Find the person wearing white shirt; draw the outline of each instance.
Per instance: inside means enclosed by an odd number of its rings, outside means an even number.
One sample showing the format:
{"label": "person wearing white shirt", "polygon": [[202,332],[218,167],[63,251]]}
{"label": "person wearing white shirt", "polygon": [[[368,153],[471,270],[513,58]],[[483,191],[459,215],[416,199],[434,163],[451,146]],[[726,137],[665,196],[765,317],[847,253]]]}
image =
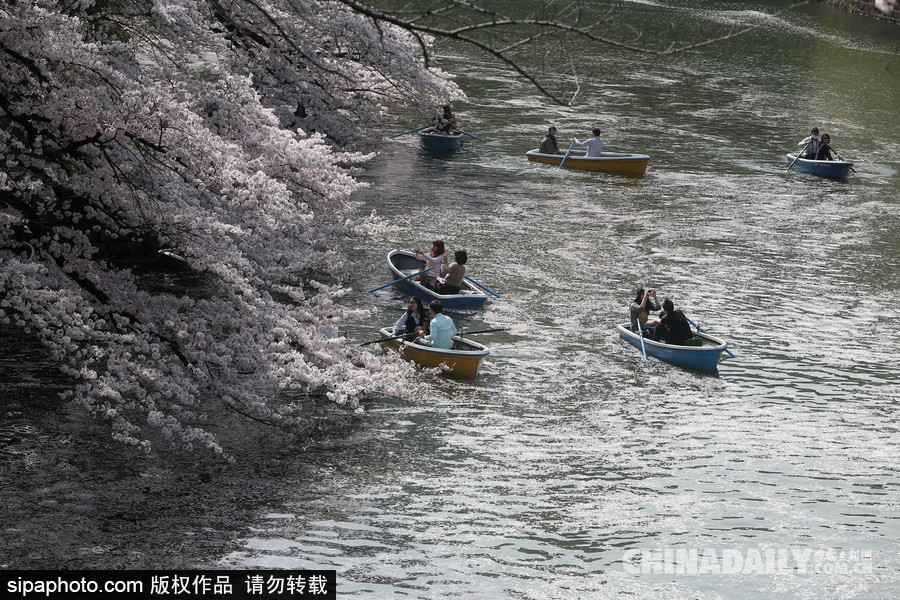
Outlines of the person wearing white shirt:
{"label": "person wearing white shirt", "polygon": [[576,144],[582,147],[588,147],[586,155],[588,157],[599,157],[601,154],[603,146],[603,141],[600,137],[600,129],[595,127],[592,131],[592,138],[583,142],[579,142],[577,138],[573,138]]}
{"label": "person wearing white shirt", "polygon": [[425,261],[424,269],[419,275],[419,282],[425,287],[429,289],[433,289],[437,278],[441,276],[441,266],[446,262],[448,263],[445,253],[445,245],[443,240],[433,240],[432,247],[430,254],[425,254],[415,249],[415,258]]}
{"label": "person wearing white shirt", "polygon": [[811,135],[806,138],[797,145],[806,147],[800,157],[802,158],[813,160],[817,153],[819,145],[819,131],[817,127],[813,127],[811,130]]}
{"label": "person wearing white shirt", "polygon": [[393,327],[394,335],[397,336],[404,334],[407,341],[411,341],[415,340],[418,334],[423,332],[427,334],[429,331],[428,316],[420,298],[417,295],[410,298],[407,311],[403,313]]}

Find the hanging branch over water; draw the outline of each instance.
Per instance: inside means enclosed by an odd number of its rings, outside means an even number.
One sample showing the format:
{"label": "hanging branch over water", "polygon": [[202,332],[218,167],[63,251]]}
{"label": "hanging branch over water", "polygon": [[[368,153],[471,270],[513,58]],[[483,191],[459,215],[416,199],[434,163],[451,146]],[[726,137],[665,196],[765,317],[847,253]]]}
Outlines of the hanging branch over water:
{"label": "hanging branch over water", "polygon": [[[417,37],[424,35],[461,42],[479,49],[515,71],[547,97],[562,105],[573,105],[580,91],[578,71],[563,80],[569,85],[563,88],[554,88],[554,82],[560,81],[560,74],[570,72],[566,62],[572,54],[565,52],[568,45],[578,43],[581,56],[601,51],[602,46],[617,48],[638,53],[663,56],[690,51],[744,35],[766,24],[768,20],[800,6],[809,4],[809,0],[793,3],[752,25],[743,26],[733,25],[723,32],[715,35],[699,35],[695,38],[680,40],[686,26],[675,22],[655,31],[637,29],[625,21],[625,8],[610,8],[597,15],[596,3],[538,1],[515,3],[520,14],[506,14],[490,8],[497,3],[481,3],[458,0],[435,1],[425,7],[406,5],[394,8],[348,0],[338,0],[343,4],[377,22],[388,23],[406,30]],[[542,69],[529,53],[534,45],[557,43],[559,59]],[[425,64],[435,64],[432,51],[423,51]]]}

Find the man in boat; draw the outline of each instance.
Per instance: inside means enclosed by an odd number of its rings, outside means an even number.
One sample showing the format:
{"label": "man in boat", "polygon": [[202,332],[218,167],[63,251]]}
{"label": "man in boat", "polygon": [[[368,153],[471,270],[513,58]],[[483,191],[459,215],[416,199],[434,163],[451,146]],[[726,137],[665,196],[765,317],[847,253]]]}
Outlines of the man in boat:
{"label": "man in boat", "polygon": [[559,148],[556,136],[557,130],[554,126],[550,126],[546,135],[541,143],[538,151],[542,154],[564,154]]}
{"label": "man in boat", "polygon": [[653,338],[654,341],[663,341],[670,344],[683,345],[693,337],[689,323],[681,310],[674,310],[674,304],[670,299],[666,298],[662,304],[662,316],[658,319],[647,323],[647,327],[655,327]]}
{"label": "man in boat", "polygon": [[830,147],[830,137],[828,133],[822,135],[815,157],[815,160],[821,160],[832,161],[834,160],[831,154]]}
{"label": "man in boat", "polygon": [[603,145],[603,141],[600,135],[601,133],[599,128],[594,128],[592,131],[592,138],[580,143],[577,138],[573,138],[575,144],[581,147],[587,147],[586,157],[597,157],[601,156]]}
{"label": "man in boat", "polygon": [[655,290],[646,290],[643,288],[638,288],[636,296],[630,307],[630,321],[633,332],[637,333],[639,324],[641,328],[646,328],[646,324],[649,316],[649,312],[660,310],[659,302],[657,298]]}
{"label": "man in boat", "polygon": [[452,337],[458,333],[454,323],[450,318],[443,314],[443,308],[442,303],[438,300],[434,300],[429,303],[430,317],[430,333],[417,339],[416,343],[442,349],[451,349],[453,345]]}
{"label": "man in boat", "polygon": [[439,133],[447,135],[452,135],[457,126],[457,122],[455,116],[452,112],[452,106],[448,103],[443,104],[443,111],[441,115],[432,118],[432,125],[433,123],[435,133]]}
{"label": "man in boat", "polygon": [[799,143],[798,146],[804,146],[805,148],[799,158],[814,160],[818,150],[819,142],[819,129],[816,127],[812,127],[810,135]]}

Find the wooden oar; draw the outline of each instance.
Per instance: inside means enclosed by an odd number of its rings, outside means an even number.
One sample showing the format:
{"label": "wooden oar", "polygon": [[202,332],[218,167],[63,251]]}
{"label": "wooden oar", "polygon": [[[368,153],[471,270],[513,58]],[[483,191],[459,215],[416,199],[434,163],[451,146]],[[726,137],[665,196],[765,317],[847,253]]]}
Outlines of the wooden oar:
{"label": "wooden oar", "polygon": [[392,139],[400,136],[419,131],[428,127],[430,127],[430,125],[426,125],[421,127],[407,131],[397,134],[390,136],[390,139]]}
{"label": "wooden oar", "polygon": [[[685,316],[686,320],[690,323],[700,332],[706,333],[705,330],[701,329],[698,324],[689,318]],[[732,358],[736,358],[736,357],[731,351],[726,348],[725,350]]]}
{"label": "wooden oar", "polygon": [[478,137],[458,129],[455,129],[455,131],[473,138],[483,143],[487,143],[486,141]]}
{"label": "wooden oar", "polygon": [[367,293],[372,293],[381,289],[388,287],[397,283],[411,278],[418,275],[423,271],[419,271],[407,276],[400,278],[378,287],[368,291]]}
{"label": "wooden oar", "polygon": [[465,276],[465,279],[473,283],[479,287],[490,293],[498,298],[502,299],[502,297],[498,294],[472,278],[468,276]]}
{"label": "wooden oar", "polygon": [[[843,162],[848,162],[843,159],[835,150],[835,154],[838,158],[840,160]],[[856,172],[855,170],[851,165],[850,170],[853,171],[855,174]]]}
{"label": "wooden oar", "polygon": [[[523,324],[518,324],[505,327],[487,329],[481,330],[457,332],[458,336],[479,334],[506,331],[513,333],[521,333],[527,329],[527,325]],[[403,338],[407,335],[406,331],[402,334],[368,341],[358,344],[359,347]]]}
{"label": "wooden oar", "polygon": [[562,169],[565,162],[568,157],[575,142],[575,139],[573,138],[572,142],[564,157],[559,166],[558,169]]}
{"label": "wooden oar", "polygon": [[789,171],[800,157],[809,145],[811,141],[806,144],[800,152],[799,151],[797,155],[795,158],[791,163],[787,169],[787,171]]}

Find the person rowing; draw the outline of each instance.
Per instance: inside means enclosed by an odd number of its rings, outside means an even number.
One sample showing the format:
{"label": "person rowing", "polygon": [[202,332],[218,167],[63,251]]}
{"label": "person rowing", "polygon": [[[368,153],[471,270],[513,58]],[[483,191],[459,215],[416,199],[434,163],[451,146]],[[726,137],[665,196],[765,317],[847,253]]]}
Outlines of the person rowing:
{"label": "person rowing", "polygon": [[804,146],[804,149],[799,157],[804,159],[811,160],[815,159],[820,141],[819,138],[819,130],[817,127],[813,127],[809,136],[800,142],[797,146]]}
{"label": "person rowing", "polygon": [[452,110],[450,103],[446,103],[442,106],[443,110],[442,114],[432,118],[432,123],[434,127],[434,132],[446,135],[452,135],[457,126],[457,122]]}
{"label": "person rowing", "polygon": [[648,318],[651,311],[655,312],[660,310],[659,302],[657,298],[655,290],[650,289],[638,288],[637,294],[630,307],[630,320],[632,331],[636,333],[641,329],[645,329]]}
{"label": "person rowing", "polygon": [[577,138],[573,138],[575,144],[581,147],[587,147],[586,157],[597,157],[601,156],[603,145],[604,144],[603,140],[600,136],[601,132],[599,128],[594,128],[592,131],[592,137],[584,142],[579,142]]}
{"label": "person rowing", "polygon": [[430,331],[428,315],[421,300],[418,296],[412,296],[409,301],[408,308],[400,317],[393,327],[394,336],[404,335],[404,339],[408,341],[414,341],[420,333],[427,335]]}
{"label": "person rowing", "polygon": [[425,262],[422,271],[419,275],[419,281],[422,286],[428,289],[434,290],[437,278],[440,277],[442,265],[447,262],[447,258],[445,254],[445,245],[443,240],[433,240],[430,253],[424,254],[418,250],[414,250],[416,258]]}

